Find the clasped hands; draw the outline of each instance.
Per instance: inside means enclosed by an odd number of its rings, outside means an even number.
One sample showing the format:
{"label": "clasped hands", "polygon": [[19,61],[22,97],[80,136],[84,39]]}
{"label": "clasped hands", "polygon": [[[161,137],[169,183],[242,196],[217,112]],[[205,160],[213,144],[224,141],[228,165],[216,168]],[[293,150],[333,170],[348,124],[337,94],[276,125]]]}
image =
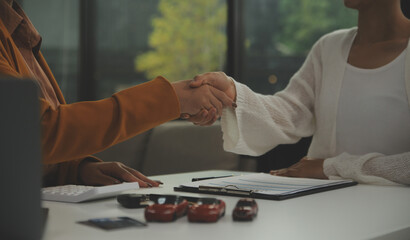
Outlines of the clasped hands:
{"label": "clasped hands", "polygon": [[211,72],[195,76],[193,80],[187,80],[176,82],[172,84],[179,99],[181,112],[181,118],[192,122],[197,125],[205,126],[212,125],[222,114],[222,109],[225,107],[236,108],[236,92],[234,83],[224,72]]}

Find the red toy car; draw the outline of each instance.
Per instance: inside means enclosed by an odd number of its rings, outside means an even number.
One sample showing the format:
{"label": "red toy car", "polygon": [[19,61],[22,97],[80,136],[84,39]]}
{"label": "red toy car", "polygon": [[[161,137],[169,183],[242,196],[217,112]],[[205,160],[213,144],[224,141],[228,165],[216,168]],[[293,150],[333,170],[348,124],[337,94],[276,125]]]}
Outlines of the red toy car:
{"label": "red toy car", "polygon": [[150,196],[150,198],[155,204],[145,207],[145,217],[147,221],[169,222],[173,221],[182,216],[186,215],[189,203],[183,198],[179,196],[175,195],[159,195],[155,197]]}
{"label": "red toy car", "polygon": [[258,208],[257,204],[255,200],[251,198],[243,198],[238,201],[234,209],[232,214],[233,220],[238,221],[252,221],[254,217],[256,217],[257,216]]}
{"label": "red toy car", "polygon": [[219,220],[219,218],[223,217],[225,213],[225,207],[226,209],[225,203],[224,201],[214,198],[200,198],[197,202],[193,203],[190,207],[188,211],[188,220],[191,222],[215,222]]}

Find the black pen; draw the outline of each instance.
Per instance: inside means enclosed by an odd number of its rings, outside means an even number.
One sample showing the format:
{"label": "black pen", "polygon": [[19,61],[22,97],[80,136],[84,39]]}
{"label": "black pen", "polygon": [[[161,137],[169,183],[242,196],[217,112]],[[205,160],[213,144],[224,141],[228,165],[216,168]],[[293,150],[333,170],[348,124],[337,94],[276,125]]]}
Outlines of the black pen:
{"label": "black pen", "polygon": [[210,177],[196,178],[192,178],[192,182],[204,180],[208,180],[212,179],[221,178],[231,177],[235,175],[228,175],[226,176],[222,176]]}

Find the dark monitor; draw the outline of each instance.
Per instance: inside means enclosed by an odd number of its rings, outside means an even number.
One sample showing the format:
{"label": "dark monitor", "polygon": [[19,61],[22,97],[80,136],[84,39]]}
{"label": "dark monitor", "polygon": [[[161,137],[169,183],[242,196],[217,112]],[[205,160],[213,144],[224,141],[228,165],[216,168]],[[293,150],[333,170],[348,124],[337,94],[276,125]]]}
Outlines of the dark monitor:
{"label": "dark monitor", "polygon": [[41,208],[41,175],[40,128],[39,109],[38,90],[37,86],[33,81],[17,79],[8,79],[0,78],[0,180],[0,239],[17,240],[36,240],[41,239],[44,224],[43,211]]}

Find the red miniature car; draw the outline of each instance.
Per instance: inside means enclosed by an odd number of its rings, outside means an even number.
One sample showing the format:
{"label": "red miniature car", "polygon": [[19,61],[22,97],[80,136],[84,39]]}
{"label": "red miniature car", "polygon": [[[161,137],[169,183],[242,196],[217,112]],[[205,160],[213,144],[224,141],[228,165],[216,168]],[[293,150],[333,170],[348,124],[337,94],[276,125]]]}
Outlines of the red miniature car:
{"label": "red miniature car", "polygon": [[145,217],[147,221],[169,222],[173,221],[182,216],[186,215],[189,203],[183,198],[179,196],[175,195],[159,195],[155,197],[149,197],[155,204],[145,207]]}
{"label": "red miniature car", "polygon": [[232,214],[233,220],[238,221],[252,221],[254,217],[256,217],[257,216],[258,208],[257,204],[254,199],[250,198],[243,198],[238,201],[234,209]]}
{"label": "red miniature car", "polygon": [[193,203],[190,207],[188,211],[188,220],[191,222],[215,222],[219,220],[219,218],[223,217],[225,213],[225,207],[226,209],[225,203],[224,201],[214,198],[200,198],[197,202]]}

